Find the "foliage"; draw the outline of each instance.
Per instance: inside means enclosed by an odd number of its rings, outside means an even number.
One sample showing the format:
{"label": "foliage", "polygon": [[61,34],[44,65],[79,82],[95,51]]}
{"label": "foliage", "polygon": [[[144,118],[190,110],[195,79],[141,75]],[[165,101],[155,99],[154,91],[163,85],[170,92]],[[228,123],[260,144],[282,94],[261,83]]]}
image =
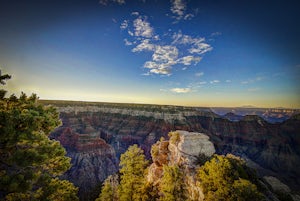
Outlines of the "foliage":
{"label": "foliage", "polygon": [[55,108],[43,106],[37,103],[37,96],[33,95],[28,98],[23,92],[18,99],[14,94],[9,98],[2,98],[0,101],[0,150],[0,198],[6,196],[6,200],[77,200],[76,194],[77,190],[73,185],[67,181],[61,181],[56,178],[61,175],[70,168],[70,158],[65,156],[66,152],[59,142],[48,138],[48,136],[53,129],[60,125],[59,115]]}
{"label": "foliage", "polygon": [[201,186],[205,195],[205,200],[235,200],[239,201],[254,200],[261,200],[261,195],[254,184],[244,178],[245,176],[241,165],[244,162],[240,160],[231,156],[227,157],[220,155],[215,155],[211,160],[206,162],[199,170],[199,174],[198,174]]}
{"label": "foliage", "polygon": [[211,157],[206,155],[203,153],[199,153],[197,157],[196,155],[196,158],[194,164],[200,166],[204,165],[207,161],[211,159]]}
{"label": "foliage", "polygon": [[160,198],[161,201],[180,201],[185,200],[187,199],[186,190],[186,186],[184,182],[184,175],[183,175],[181,170],[180,169],[177,165],[169,166],[165,165],[164,167],[163,165],[163,176],[161,180],[160,189],[160,191],[162,195]]}
{"label": "foliage", "polygon": [[[11,79],[11,76],[7,74],[2,75],[1,70],[0,71],[0,83],[1,85],[5,85],[5,83],[6,85],[5,80],[7,80]],[[0,89],[0,99],[3,99],[4,98],[7,91],[6,91],[2,89]]]}
{"label": "foliage", "polygon": [[145,186],[146,182],[145,175],[145,170],[148,164],[148,162],[145,158],[143,150],[136,145],[132,145],[134,146],[129,147],[127,151],[121,155],[120,164],[121,170],[120,168],[121,177],[120,175],[119,196],[119,201],[129,201],[133,200],[138,201],[147,200],[147,194],[145,194]]}
{"label": "foliage", "polygon": [[119,187],[118,175],[111,175],[104,181],[101,192],[99,196],[100,197],[95,200],[97,201],[115,201],[119,200],[118,195],[118,185]]}
{"label": "foliage", "polygon": [[153,161],[155,161],[159,154],[159,146],[160,142],[156,142],[156,143],[152,145],[150,153],[151,153],[151,157]]}
{"label": "foliage", "polygon": [[169,132],[168,135],[170,139],[170,142],[173,144],[177,145],[179,143],[180,139],[180,134],[177,132]]}
{"label": "foliage", "polygon": [[233,186],[233,200],[242,201],[257,201],[262,200],[261,194],[258,191],[256,185],[255,185],[248,180],[240,178],[239,179],[234,181]]}

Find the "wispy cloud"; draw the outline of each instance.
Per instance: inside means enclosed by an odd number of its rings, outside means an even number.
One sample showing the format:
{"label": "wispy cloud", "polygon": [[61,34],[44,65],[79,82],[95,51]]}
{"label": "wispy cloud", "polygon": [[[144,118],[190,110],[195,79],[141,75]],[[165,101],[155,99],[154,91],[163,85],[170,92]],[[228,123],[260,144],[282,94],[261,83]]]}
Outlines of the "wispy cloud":
{"label": "wispy cloud", "polygon": [[233,81],[229,80],[224,81],[227,83],[231,83]]}
{"label": "wispy cloud", "polygon": [[173,44],[188,45],[191,47],[188,49],[189,53],[194,54],[194,53],[200,55],[210,51],[213,49],[209,44],[205,43],[205,38],[197,37],[194,38],[188,35],[182,34],[182,33],[180,30],[178,33],[174,33],[172,37],[173,39],[172,45]]}
{"label": "wispy cloud", "polygon": [[188,55],[190,56],[185,56],[179,59],[178,62],[179,63],[180,63],[184,65],[191,65],[193,63],[197,64],[201,59],[201,57],[195,56],[194,56]]}
{"label": "wispy cloud", "polygon": [[110,2],[114,3],[118,3],[120,5],[125,4],[125,0],[100,0],[99,3],[100,4],[105,5],[105,6]]}
{"label": "wispy cloud", "polygon": [[139,12],[135,11],[136,12],[132,12],[131,15],[134,16],[139,16]]}
{"label": "wispy cloud", "polygon": [[121,23],[120,28],[122,30],[123,30],[127,28],[128,26],[128,20],[125,20]]}
{"label": "wispy cloud", "polygon": [[195,73],[196,78],[197,77],[200,77],[204,75],[204,72],[197,72],[199,73]]}
{"label": "wispy cloud", "polygon": [[186,70],[189,66],[198,64],[201,60],[203,54],[207,52],[213,50],[211,46],[205,42],[205,38],[198,37],[194,37],[183,34],[180,30],[178,33],[168,34],[163,34],[161,40],[161,36],[155,32],[155,29],[151,25],[146,16],[140,16],[138,12],[135,12],[131,14],[137,18],[130,22],[129,20],[124,20],[120,27],[122,31],[123,29],[128,31],[130,41],[128,38],[124,39],[125,45],[131,45],[135,44],[131,51],[135,53],[136,52],[142,52],[146,51],[152,53],[151,59],[144,63],[143,67],[148,70],[147,75],[154,74],[167,75],[171,75],[173,67],[180,67],[180,65],[182,70]]}
{"label": "wispy cloud", "polygon": [[186,3],[182,0],[171,0],[171,12],[177,17],[175,18],[179,20],[184,17],[185,12],[186,8]]}
{"label": "wispy cloud", "polygon": [[133,45],[133,43],[129,41],[129,40],[125,38],[124,41],[125,45],[128,46]]}
{"label": "wispy cloud", "polygon": [[211,37],[214,37],[222,35],[222,33],[220,32],[213,32],[212,34],[211,32]]}
{"label": "wispy cloud", "polygon": [[169,90],[175,93],[186,93],[191,92],[191,89],[189,88],[173,88]]}
{"label": "wispy cloud", "polygon": [[135,19],[133,23],[135,31],[134,30],[134,35],[138,37],[152,38],[151,37],[153,36],[153,29],[150,25],[150,24],[144,16],[144,18],[140,16],[136,19]]}
{"label": "wispy cloud", "polygon": [[245,84],[244,85],[246,84],[250,84],[261,81],[266,79],[266,77],[264,76],[259,76],[255,77],[255,78],[242,81],[241,80],[241,84]]}
{"label": "wispy cloud", "polygon": [[147,51],[154,51],[155,49],[155,45],[153,44],[151,44],[149,39],[145,39],[143,40],[142,40],[140,44],[138,44],[134,49],[133,47],[132,52],[136,52]]}
{"label": "wispy cloud", "polygon": [[172,13],[172,17],[176,19],[177,21],[177,22],[183,19],[184,20],[188,20],[192,19],[195,15],[191,13],[187,13],[187,4],[185,0],[171,0],[171,7],[170,9]]}
{"label": "wispy cloud", "polygon": [[220,81],[218,80],[213,80],[209,82],[212,84],[220,83]]}

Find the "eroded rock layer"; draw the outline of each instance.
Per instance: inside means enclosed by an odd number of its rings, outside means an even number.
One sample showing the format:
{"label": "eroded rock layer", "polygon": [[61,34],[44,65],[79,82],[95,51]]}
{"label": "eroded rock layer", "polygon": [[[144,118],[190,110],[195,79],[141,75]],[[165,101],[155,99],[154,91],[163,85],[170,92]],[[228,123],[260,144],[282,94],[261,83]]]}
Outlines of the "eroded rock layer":
{"label": "eroded rock layer", "polygon": [[[77,103],[62,103],[56,102],[52,104],[57,107],[61,114],[63,125],[52,134],[53,137],[61,141],[63,146],[67,147],[68,155],[72,157],[73,168],[71,169],[74,180],[76,184],[76,177],[81,179],[77,183],[80,187],[85,185],[84,180],[94,184],[101,180],[118,169],[117,163],[117,159],[131,144],[139,144],[145,151],[146,155],[150,158],[150,150],[152,145],[162,137],[168,138],[168,132],[176,130],[192,131],[206,134],[214,144],[217,153],[221,154],[232,153],[247,159],[263,174],[272,175],[277,177],[293,189],[300,189],[300,145],[300,119],[299,115],[292,118],[282,123],[272,124],[257,116],[246,116],[238,121],[231,121],[215,114],[208,109],[170,106],[136,105],[117,104],[81,103],[78,107]],[[96,177],[90,176],[83,177],[77,176],[87,171],[91,174],[101,174]],[[82,157],[82,160],[75,159],[78,155]],[[112,164],[109,168],[104,164]],[[98,167],[97,171],[92,168]],[[99,163],[95,157],[99,159]]]}

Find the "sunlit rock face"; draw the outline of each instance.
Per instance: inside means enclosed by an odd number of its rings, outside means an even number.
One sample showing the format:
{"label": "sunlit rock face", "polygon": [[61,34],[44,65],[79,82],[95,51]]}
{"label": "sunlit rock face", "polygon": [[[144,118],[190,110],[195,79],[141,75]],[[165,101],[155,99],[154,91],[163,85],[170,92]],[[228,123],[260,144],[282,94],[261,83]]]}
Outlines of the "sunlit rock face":
{"label": "sunlit rock face", "polygon": [[[217,154],[223,154],[232,153],[239,156],[247,158],[257,164],[264,170],[268,170],[268,175],[274,175],[293,189],[299,189],[300,183],[300,119],[299,115],[281,123],[271,124],[255,116],[247,116],[238,121],[232,121],[223,118],[215,114],[208,109],[189,108],[174,106],[130,105],[115,104],[107,106],[104,104],[95,104],[91,107],[75,106],[77,103],[61,105],[57,103],[56,105],[60,112],[63,125],[52,133],[52,137],[61,141],[63,145],[68,151],[68,155],[73,157],[76,152],[81,153],[95,150],[94,146],[100,149],[97,143],[101,144],[105,143],[110,146],[101,146],[109,151],[107,151],[108,158],[115,158],[111,161],[117,161],[121,154],[125,152],[130,145],[137,144],[143,148],[146,154],[147,158],[150,158],[150,151],[152,144],[159,140],[162,136],[168,139],[168,132],[178,130],[201,133],[207,134],[214,145]],[[71,159],[74,167],[80,167],[80,163],[75,162],[78,160]],[[116,165],[109,169],[117,171],[119,165]],[[103,170],[101,174],[108,176],[110,173]],[[258,170],[260,175],[264,176],[266,172]],[[112,150],[115,154],[117,158],[111,157]],[[72,134],[77,133],[68,137],[69,128]],[[93,161],[93,156],[87,159]],[[197,145],[189,144],[197,148]],[[181,149],[185,149],[184,144]],[[62,136],[64,132],[66,135]]]}
{"label": "sunlit rock face", "polygon": [[66,149],[67,151],[67,156],[71,158],[72,167],[63,176],[64,178],[69,180],[77,186],[80,187],[79,193],[82,200],[86,200],[85,196],[90,193],[93,188],[101,183],[109,175],[111,175],[118,171],[118,161],[116,157],[115,151],[111,145],[107,144],[104,140],[99,137],[99,133],[95,132],[91,127],[84,130],[88,134],[79,134],[74,131],[69,127],[63,129],[62,134],[57,138]]}
{"label": "sunlit rock face", "polygon": [[197,200],[201,201],[205,198],[201,188],[196,183],[195,177],[197,169],[196,158],[199,154],[203,154],[207,156],[211,156],[215,153],[215,149],[213,143],[209,140],[209,136],[202,133],[182,131],[183,130],[178,130],[173,133],[178,133],[179,138],[178,141],[167,140],[159,141],[154,145],[156,151],[152,152],[152,157],[153,163],[150,165],[147,176],[148,182],[153,183],[154,186],[159,186],[160,181],[163,175],[163,165],[175,165],[180,166],[184,174],[186,179],[185,181],[187,186],[189,186],[188,191],[188,195],[190,200]]}
{"label": "sunlit rock face", "polygon": [[170,154],[171,152],[170,157],[173,162],[178,164],[182,163],[192,167],[195,162],[197,157],[201,154],[203,154],[207,156],[211,156],[216,152],[213,143],[209,140],[209,136],[206,135],[202,133],[184,131],[180,130],[176,131],[175,132],[179,134],[179,139],[178,143],[174,144],[175,143],[170,142],[169,146]]}

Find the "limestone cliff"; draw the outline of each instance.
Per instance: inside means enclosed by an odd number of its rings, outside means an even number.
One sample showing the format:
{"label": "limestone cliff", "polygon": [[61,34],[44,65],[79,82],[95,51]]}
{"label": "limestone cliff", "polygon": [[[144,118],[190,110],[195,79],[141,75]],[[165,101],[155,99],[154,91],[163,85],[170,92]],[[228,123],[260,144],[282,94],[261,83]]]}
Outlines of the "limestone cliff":
{"label": "limestone cliff", "polygon": [[[152,145],[162,137],[168,138],[167,134],[171,131],[178,130],[193,131],[207,134],[213,143],[218,154],[223,154],[232,153],[247,159],[257,167],[258,172],[261,176],[268,175],[272,175],[277,177],[293,189],[299,189],[300,183],[300,139],[300,118],[296,116],[282,123],[271,124],[260,118],[253,116],[248,116],[238,121],[230,121],[215,114],[208,109],[173,106],[140,105],[122,104],[90,103],[58,103],[52,104],[59,109],[63,125],[58,129],[52,133],[52,137],[60,140],[66,148],[69,154],[75,157],[75,152],[81,154],[98,147],[97,143],[102,144],[106,143],[108,151],[100,158],[107,158],[112,161],[117,161],[120,155],[125,152],[128,147],[133,144],[137,144],[143,148],[148,158],[150,158],[150,150]],[[74,171],[80,169],[81,165],[78,160],[73,159]],[[100,172],[107,177],[108,173],[105,168]],[[86,157],[88,161],[93,161],[93,157]],[[71,130],[72,135],[68,137],[68,129]],[[80,179],[89,181],[90,177]],[[112,169],[117,171],[117,164]],[[85,162],[92,166],[92,162]],[[117,157],[114,157],[113,151]],[[104,149],[100,152],[104,153]],[[65,141],[69,143],[63,143]]]}
{"label": "limestone cliff", "polygon": [[185,177],[185,183],[189,186],[188,191],[189,199],[194,201],[198,200],[201,201],[205,198],[201,189],[196,183],[195,177],[196,171],[197,161],[197,157],[202,154],[211,157],[215,152],[214,144],[210,141],[208,136],[202,133],[182,131],[179,130],[172,133],[177,136],[171,137],[170,141],[163,140],[158,142],[153,146],[151,155],[152,157],[153,163],[150,165],[148,173],[147,178],[149,182],[154,184],[154,186],[158,186],[162,177],[163,173],[163,165],[178,165],[184,173]]}
{"label": "limestone cliff", "polygon": [[61,143],[67,150],[67,154],[71,159],[72,167],[63,176],[64,178],[69,180],[77,186],[80,187],[79,193],[81,200],[89,200],[87,198],[95,186],[99,185],[101,182],[107,178],[107,176],[113,174],[118,171],[118,161],[116,157],[115,150],[108,144],[104,140],[99,137],[99,133],[95,132],[91,127],[84,131],[90,134],[83,134],[77,133],[69,127],[63,129],[62,134],[57,138]]}

